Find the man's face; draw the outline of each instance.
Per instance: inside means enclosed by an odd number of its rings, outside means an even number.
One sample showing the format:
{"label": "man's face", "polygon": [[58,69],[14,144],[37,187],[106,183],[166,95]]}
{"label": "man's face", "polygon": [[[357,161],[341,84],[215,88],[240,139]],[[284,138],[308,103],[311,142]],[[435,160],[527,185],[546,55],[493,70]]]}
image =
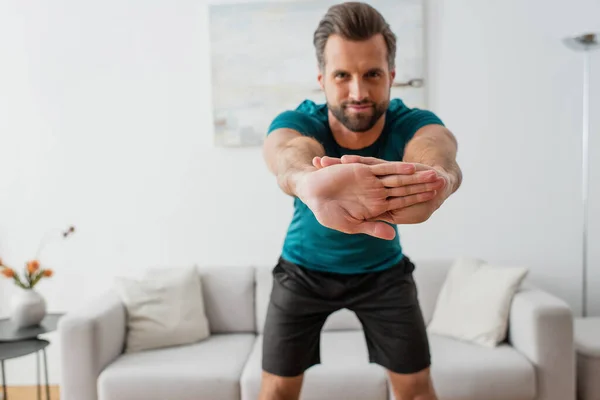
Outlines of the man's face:
{"label": "man's face", "polygon": [[324,54],[325,65],[324,70],[319,72],[318,80],[325,94],[329,110],[348,130],[355,132],[365,132],[372,128],[386,111],[390,100],[390,90],[396,72],[389,70],[387,58],[387,50],[383,36],[379,34],[374,36],[367,40],[357,42],[344,39],[337,35],[330,36],[325,47]]}

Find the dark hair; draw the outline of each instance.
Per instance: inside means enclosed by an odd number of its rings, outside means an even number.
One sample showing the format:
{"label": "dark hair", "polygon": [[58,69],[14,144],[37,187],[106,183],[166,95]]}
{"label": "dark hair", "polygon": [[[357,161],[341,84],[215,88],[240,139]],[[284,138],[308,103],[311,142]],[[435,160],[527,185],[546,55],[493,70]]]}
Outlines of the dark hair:
{"label": "dark hair", "polygon": [[320,68],[324,69],[325,64],[324,55],[324,51],[328,38],[333,34],[337,34],[345,39],[355,41],[366,40],[377,34],[382,34],[386,44],[387,50],[388,65],[391,70],[395,67],[396,44],[396,37],[389,25],[378,11],[368,4],[359,2],[344,2],[330,7],[319,23],[317,28],[314,33],[313,42],[316,52],[317,60]]}

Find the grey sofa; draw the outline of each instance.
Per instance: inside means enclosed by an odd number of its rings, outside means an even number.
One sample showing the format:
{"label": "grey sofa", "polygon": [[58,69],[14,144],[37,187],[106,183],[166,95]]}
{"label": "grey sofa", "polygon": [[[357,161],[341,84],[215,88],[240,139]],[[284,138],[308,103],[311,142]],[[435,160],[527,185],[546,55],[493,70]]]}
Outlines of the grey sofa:
{"label": "grey sofa", "polygon": [[[262,331],[272,280],[272,266],[258,267],[215,267],[197,267],[201,277],[206,310],[211,329],[211,337],[195,344],[133,353],[123,353],[126,331],[126,310],[116,294],[111,291],[67,314],[60,322],[58,328],[61,352],[61,400],[257,400],[260,385]],[[539,289],[523,286],[512,301],[507,342],[491,349],[436,335],[430,334],[433,380],[440,400],[575,400],[575,359],[573,341],[573,318],[569,307],[561,300]],[[305,400],[327,399],[360,400],[394,399],[384,369],[368,362],[367,351],[360,324],[354,314],[347,310],[339,310],[327,320],[322,333],[322,364],[313,367],[306,372],[301,398]],[[427,321],[431,319],[436,299],[452,261],[416,261],[417,269],[414,273],[423,312]]]}

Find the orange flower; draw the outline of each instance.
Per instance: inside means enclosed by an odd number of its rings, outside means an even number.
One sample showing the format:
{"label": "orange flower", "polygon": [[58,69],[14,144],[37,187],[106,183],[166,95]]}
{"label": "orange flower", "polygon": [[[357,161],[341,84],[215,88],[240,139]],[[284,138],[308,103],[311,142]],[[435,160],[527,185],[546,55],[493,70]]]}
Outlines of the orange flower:
{"label": "orange flower", "polygon": [[2,275],[3,275],[8,278],[11,278],[15,276],[15,271],[10,268],[5,268],[1,270]]}
{"label": "orange flower", "polygon": [[27,263],[27,270],[29,274],[33,274],[34,273],[39,269],[40,265],[40,264],[38,260],[32,260]]}
{"label": "orange flower", "polygon": [[53,275],[53,270],[49,269],[47,269],[43,271],[43,276],[48,277],[52,277]]}

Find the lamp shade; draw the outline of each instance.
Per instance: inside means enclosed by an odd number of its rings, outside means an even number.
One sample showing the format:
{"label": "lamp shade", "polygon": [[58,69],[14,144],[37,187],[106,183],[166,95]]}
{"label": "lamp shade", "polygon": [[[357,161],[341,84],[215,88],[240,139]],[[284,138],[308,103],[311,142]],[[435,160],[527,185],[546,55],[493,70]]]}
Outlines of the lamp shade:
{"label": "lamp shade", "polygon": [[566,38],[564,40],[565,45],[570,48],[577,51],[586,51],[595,49],[600,47],[600,33],[587,33],[582,35]]}

